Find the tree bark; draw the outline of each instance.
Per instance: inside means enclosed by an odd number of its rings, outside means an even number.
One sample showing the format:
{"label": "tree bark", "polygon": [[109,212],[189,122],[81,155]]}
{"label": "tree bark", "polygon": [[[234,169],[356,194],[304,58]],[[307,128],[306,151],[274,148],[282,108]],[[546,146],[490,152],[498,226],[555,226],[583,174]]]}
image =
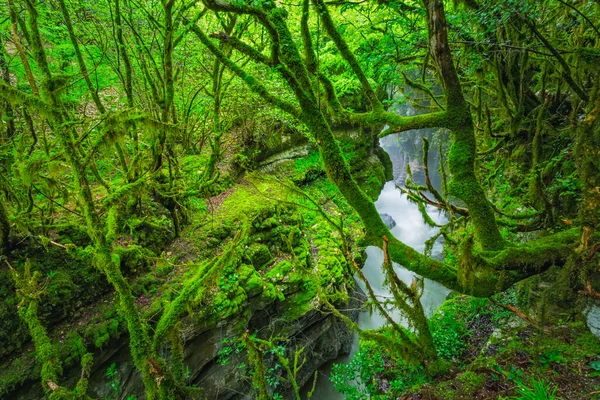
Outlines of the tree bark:
{"label": "tree bark", "polygon": [[478,180],[475,173],[475,158],[477,151],[472,118],[469,107],[463,96],[461,85],[454,66],[448,42],[447,29],[447,24],[442,0],[424,0],[427,15],[431,54],[437,65],[443,83],[447,106],[446,112],[448,121],[446,127],[451,130],[453,140],[448,159],[451,176],[449,184],[449,193],[464,201],[468,207],[470,216],[475,230],[476,239],[484,250],[500,250],[505,246],[496,222],[494,213]]}
{"label": "tree bark", "polygon": [[10,232],[10,226],[7,215],[6,209],[4,203],[0,198],[0,255],[4,255],[8,254],[9,246],[9,240],[8,240]]}

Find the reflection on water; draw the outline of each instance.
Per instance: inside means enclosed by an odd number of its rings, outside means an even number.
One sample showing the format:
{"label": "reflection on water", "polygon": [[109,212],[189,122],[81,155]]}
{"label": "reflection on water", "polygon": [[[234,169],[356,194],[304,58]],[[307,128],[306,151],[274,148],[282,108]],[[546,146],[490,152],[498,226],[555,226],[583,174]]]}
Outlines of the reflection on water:
{"label": "reflection on water", "polygon": [[[414,151],[408,152],[399,142],[397,135],[391,135],[381,140],[381,145],[389,154],[393,164],[394,180],[386,183],[375,203],[377,210],[382,214],[388,214],[395,220],[396,226],[391,229],[392,234],[401,241],[419,251],[423,252],[426,241],[438,232],[438,228],[433,228],[425,224],[416,204],[409,202],[406,195],[402,193],[396,185],[403,185],[406,177],[406,166],[409,162],[415,179],[419,181],[420,160],[409,157]],[[383,285],[384,277],[381,266],[383,262],[383,250],[372,246],[366,249],[367,257],[364,265],[363,272],[377,296],[392,296],[388,289]],[[359,340],[355,333],[354,341],[350,355],[338,359],[321,369],[313,399],[322,400],[331,400],[344,399],[344,395],[337,392],[329,380],[330,371],[333,363],[347,363],[358,349]],[[427,315],[431,316],[435,310],[443,302],[450,291],[438,283],[425,278],[424,291],[421,301]],[[385,324],[385,318],[377,312],[371,314],[367,312],[361,312],[357,324],[363,329],[377,329]],[[437,169],[438,160],[433,153],[429,163],[429,171],[433,185],[439,188],[440,184],[440,178]],[[394,268],[401,280],[408,284],[412,281],[416,274],[395,263]],[[446,217],[433,207],[427,206],[427,212],[436,223],[441,224],[446,223]],[[405,319],[398,310],[390,309],[389,313],[397,322],[405,324]],[[439,240],[434,246],[432,252],[432,257],[440,257],[443,244]],[[424,130],[412,131],[413,138],[417,138],[429,132]],[[365,284],[357,277],[358,284],[365,291]]]}
{"label": "reflection on water", "polygon": [[[416,205],[409,202],[404,194],[395,186],[394,182],[387,182],[376,203],[376,207],[380,212],[389,214],[396,222],[396,226],[390,230],[395,237],[418,251],[423,252],[425,245],[425,241],[437,233],[437,228],[433,228],[425,224]],[[390,296],[391,294],[384,284],[384,275],[381,268],[384,259],[383,252],[380,248],[371,246],[366,249],[367,257],[364,267],[363,272],[377,296]],[[425,279],[424,292],[421,300],[428,317],[443,302],[449,291],[437,282]],[[385,318],[378,313],[369,314],[363,313],[361,320],[361,329],[375,329],[381,327],[385,322]],[[416,274],[399,265],[394,262],[394,269],[401,280],[409,285]],[[436,223],[441,224],[445,222],[445,217],[432,208],[427,208],[428,212]],[[389,310],[390,315],[397,321],[404,322],[404,318],[398,310]],[[434,245],[432,253],[433,257],[441,255],[442,244],[438,242]],[[366,285],[360,279],[357,284],[365,291]]]}

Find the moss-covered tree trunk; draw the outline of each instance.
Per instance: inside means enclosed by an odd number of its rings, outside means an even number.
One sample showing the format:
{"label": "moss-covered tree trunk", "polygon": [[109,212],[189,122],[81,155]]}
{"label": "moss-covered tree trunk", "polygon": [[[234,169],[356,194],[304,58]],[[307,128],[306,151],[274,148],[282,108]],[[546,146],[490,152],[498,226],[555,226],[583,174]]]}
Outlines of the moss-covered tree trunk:
{"label": "moss-covered tree trunk", "polygon": [[576,150],[578,157],[578,168],[583,190],[582,199],[579,209],[579,215],[581,222],[581,230],[580,243],[575,252],[580,256],[577,264],[583,269],[582,274],[586,290],[591,291],[590,275],[597,269],[597,258],[593,259],[595,252],[591,246],[599,246],[595,241],[595,235],[600,223],[599,213],[600,203],[600,76],[596,75],[596,83],[592,95],[589,110],[577,131]]}
{"label": "moss-covered tree trunk", "polygon": [[447,106],[446,110],[448,122],[446,127],[451,130],[453,142],[448,159],[451,177],[448,189],[450,194],[464,201],[468,208],[478,242],[484,250],[500,250],[503,246],[503,241],[495,220],[495,216],[475,172],[476,143],[473,124],[469,106],[464,98],[460,82],[454,66],[449,46],[447,32],[447,24],[442,0],[424,0],[427,13],[431,53],[437,65],[439,74],[443,83]]}
{"label": "moss-covered tree trunk", "polygon": [[148,399],[156,398],[157,390],[157,385],[152,373],[153,367],[149,360],[151,356],[149,336],[137,310],[129,285],[122,275],[118,261],[111,256],[109,243],[107,242],[101,219],[95,207],[91,188],[81,156],[74,143],[74,133],[69,130],[68,117],[64,112],[65,108],[55,85],[57,81],[50,70],[39,28],[36,4],[33,0],[27,0],[28,24],[34,58],[44,77],[43,84],[40,89],[42,99],[45,103],[44,112],[50,126],[64,152],[65,159],[71,170],[73,185],[78,202],[82,205],[88,235],[94,245],[96,253],[95,258],[96,267],[103,272],[118,294],[121,306],[120,311],[127,323],[130,336],[130,349],[137,369],[141,372]]}
{"label": "moss-covered tree trunk", "polygon": [[[163,38],[162,53],[162,76],[157,77],[162,84],[162,92],[157,102],[160,109],[160,118],[163,123],[167,124],[172,120],[170,118],[173,105],[174,95],[174,72],[173,68],[174,32],[173,14],[174,0],[161,0],[163,12],[163,30],[162,34]],[[153,149],[154,165],[155,171],[159,171],[163,164],[163,157],[167,143],[167,137],[168,133],[166,125],[159,130],[157,142]],[[174,217],[174,223],[177,231],[178,227],[178,221]],[[171,162],[169,157],[168,161]]]}
{"label": "moss-covered tree trunk", "polygon": [[[222,110],[222,105],[225,94],[226,84],[223,80],[223,75],[226,67],[216,58],[214,61],[212,71],[212,86],[213,108],[213,134],[208,139],[210,146],[210,157],[202,178],[202,185],[206,186],[215,179],[215,176],[218,172],[216,167],[221,158],[222,146],[222,137],[225,132],[221,116]],[[230,37],[238,19],[234,15],[228,19],[227,24],[224,24],[225,34]],[[221,50],[229,57],[233,49],[229,46],[221,46]]]}
{"label": "moss-covered tree trunk", "polygon": [[123,61],[124,73],[122,73],[124,87],[127,99],[127,103],[128,107],[133,108],[134,104],[133,91],[133,75],[131,62],[124,38],[120,4],[120,0],[115,0],[114,3],[115,7],[114,20],[116,43],[119,55],[120,55]]}
{"label": "moss-covered tree trunk", "polygon": [[[16,131],[15,123],[14,118],[14,111],[9,101],[5,101],[4,110],[3,109],[2,119],[6,128],[4,132],[0,136],[0,143],[3,143],[11,139],[14,135]],[[1,79],[8,84],[10,84],[10,73],[7,59],[7,55],[5,51],[4,45],[4,41],[0,37],[0,71]]]}
{"label": "moss-covered tree trunk", "polygon": [[[9,245],[8,240],[10,232],[10,226],[2,193],[0,191],[0,255],[7,254]],[[0,137],[0,144],[11,139],[15,133],[15,129],[13,109],[9,101],[6,99],[3,119],[5,120],[6,130]],[[1,78],[6,84],[10,84],[10,77],[7,60],[5,52],[3,40],[0,37],[0,70]]]}
{"label": "moss-covered tree trunk", "polygon": [[8,253],[9,246],[9,242],[10,226],[8,218],[6,209],[1,194],[0,196],[0,255],[4,255]]}

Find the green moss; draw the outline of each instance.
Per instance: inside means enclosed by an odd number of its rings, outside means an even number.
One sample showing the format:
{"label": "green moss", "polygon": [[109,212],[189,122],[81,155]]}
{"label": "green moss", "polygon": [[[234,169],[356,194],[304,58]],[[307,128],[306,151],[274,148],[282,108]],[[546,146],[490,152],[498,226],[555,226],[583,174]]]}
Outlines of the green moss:
{"label": "green moss", "polygon": [[291,179],[296,182],[301,183],[310,182],[314,180],[320,176],[324,175],[321,163],[320,156],[318,152],[313,150],[309,152],[309,156],[301,158],[295,161],[294,166],[294,170]]}
{"label": "green moss", "polygon": [[87,350],[84,339],[77,331],[71,331],[66,334],[64,343],[60,349],[61,356],[64,361],[65,365],[72,365],[87,353]]}
{"label": "green moss", "polygon": [[36,373],[39,377],[40,370],[39,367],[36,363],[35,351],[30,353],[20,356],[2,365],[0,369],[0,396],[6,396],[14,389],[18,387],[29,379],[36,379]]}
{"label": "green moss", "polygon": [[447,399],[450,400],[457,398],[457,392],[454,386],[454,383],[450,381],[444,381],[439,384],[432,390],[434,394],[445,400]]}
{"label": "green moss", "polygon": [[242,284],[244,289],[248,294],[248,296],[253,296],[260,293],[264,291],[268,291],[267,285],[273,286],[269,283],[265,282],[263,278],[256,270],[252,265],[248,265],[242,264],[237,271],[239,275],[239,280]]}
{"label": "green moss", "polygon": [[140,277],[132,286],[132,294],[137,297],[143,294],[148,294],[152,293],[158,289],[159,283],[158,279],[152,274],[148,274]]}
{"label": "green moss", "polygon": [[273,258],[269,249],[265,244],[252,243],[245,252],[245,256],[251,264],[258,269],[260,269],[270,262],[271,262]]}
{"label": "green moss", "polygon": [[469,305],[470,299],[464,296],[460,296],[444,302],[436,311],[429,322],[431,331],[438,355],[442,358],[448,360],[453,360],[460,356],[466,347],[466,343],[465,339],[469,332],[467,326],[467,319],[464,311]]}
{"label": "green moss", "polygon": [[[276,201],[264,196],[284,196],[287,201],[302,203],[302,199],[282,192],[280,185],[251,177],[252,181],[236,186],[222,204],[210,216],[211,220],[201,234],[192,226],[182,232],[182,240],[189,240],[194,245],[204,243],[208,236],[219,232],[222,236],[215,248],[203,251],[225,257],[209,278],[195,286],[189,286],[198,277],[204,276],[214,264],[189,262],[186,266],[174,269],[168,253],[156,259],[155,267],[150,271],[140,268],[144,274],[130,281],[132,299],[137,296],[152,297],[151,306],[142,310],[142,319],[165,317],[166,325],[159,324],[154,330],[159,337],[163,331],[168,332],[185,315],[189,314],[194,322],[200,319],[212,325],[222,319],[237,315],[245,316],[249,311],[249,299],[262,305],[278,301],[286,312],[283,317],[292,322],[319,304],[314,300],[318,285],[327,285],[331,301],[347,301],[347,285],[351,284],[345,259],[340,249],[341,241],[332,231],[332,227],[315,212],[289,204],[275,205]],[[62,361],[71,368],[86,353],[89,347],[101,349],[127,330],[128,319],[116,312],[125,305],[118,296],[82,328],[73,328],[60,350]],[[142,262],[144,255],[135,248],[125,247],[95,260],[97,267],[114,269],[116,261],[120,264]],[[329,198],[336,188],[322,180],[314,192],[320,199]],[[251,222],[246,233],[239,234],[239,221],[248,218]],[[251,264],[249,255],[256,264],[263,264],[258,267]],[[107,266],[102,262],[111,262],[114,266]],[[111,275],[111,279],[119,279],[118,275]],[[189,289],[189,297],[182,296]]]}
{"label": "green moss", "polygon": [[[600,338],[599,338],[593,334],[583,326],[579,326],[578,331],[582,333],[575,339],[575,343],[581,350],[581,354],[587,357],[595,356],[598,352],[598,349],[600,349]],[[573,327],[575,329],[577,328]]]}
{"label": "green moss", "polygon": [[119,321],[116,319],[111,318],[104,320],[97,323],[88,324],[85,333],[86,338],[92,342],[96,348],[101,349],[112,338],[116,338],[122,332],[119,328]]}
{"label": "green moss", "polygon": [[282,280],[287,274],[289,274],[292,269],[292,264],[288,261],[281,261],[273,267],[270,271],[266,273],[264,277],[269,280],[277,282]]}
{"label": "green moss", "polygon": [[284,317],[290,320],[295,320],[303,315],[314,307],[313,301],[315,300],[316,290],[316,284],[306,281],[303,287],[303,290],[287,298],[284,307],[285,310]]}
{"label": "green moss", "polygon": [[154,272],[156,274],[157,278],[165,278],[172,272],[174,268],[173,264],[163,259],[158,259],[156,262]]}
{"label": "green moss", "polygon": [[466,371],[458,376],[458,380],[461,384],[461,388],[460,391],[465,395],[469,395],[478,391],[484,384],[486,379],[486,375],[476,373],[472,371]]}

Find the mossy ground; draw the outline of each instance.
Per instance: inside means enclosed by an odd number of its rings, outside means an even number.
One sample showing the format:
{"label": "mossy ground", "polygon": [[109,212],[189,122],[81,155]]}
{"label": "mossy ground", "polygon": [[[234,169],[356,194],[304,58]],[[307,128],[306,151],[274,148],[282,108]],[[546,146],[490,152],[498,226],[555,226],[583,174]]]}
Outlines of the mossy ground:
{"label": "mossy ground", "polygon": [[[348,371],[340,370],[334,380],[340,389],[346,385],[347,393],[355,392],[349,399],[365,398],[365,391],[369,392],[372,399],[429,399],[433,400],[464,399],[600,399],[600,340],[591,334],[582,321],[562,322],[558,325],[546,326],[541,330],[525,323],[513,314],[485,299],[477,299],[466,296],[457,296],[446,301],[438,310],[430,321],[438,352],[443,361],[439,370],[429,374],[420,365],[408,365],[400,360],[393,359],[387,352],[371,342],[361,342],[361,349],[357,356],[358,362]],[[358,393],[344,378],[358,375],[366,383],[362,394]],[[501,302],[513,302],[516,298],[505,298]]]}
{"label": "mossy ground", "polygon": [[[211,279],[186,308],[187,323],[209,325],[236,315],[248,316],[250,301],[258,307],[280,301],[283,318],[293,321],[318,305],[315,298],[318,289],[323,288],[333,302],[345,302],[352,282],[341,246],[341,237],[305,197],[287,189],[272,177],[249,174],[234,185],[207,199],[191,198],[188,207],[188,224],[177,239],[169,243],[168,234],[170,223],[163,210],[151,210],[145,218],[131,218],[123,223],[122,235],[118,239],[121,265],[131,283],[136,304],[145,321],[152,326],[166,307],[208,259],[220,256],[245,224],[250,227],[234,257]],[[59,350],[66,372],[77,365],[86,351],[99,352],[128,331],[126,324],[117,311],[118,300],[104,279],[88,260],[69,255],[61,248],[54,246],[37,246],[23,251],[22,259],[30,258],[35,268],[48,277],[46,301],[40,308],[42,320],[49,328],[49,333]],[[28,382],[36,386],[40,372],[26,330],[12,311],[15,306],[11,280],[5,279],[0,289],[7,299],[2,306],[3,325],[0,334],[4,335],[3,364],[0,368],[0,396]],[[304,185],[303,189],[337,220],[344,214],[344,225],[352,238],[361,236],[360,224],[335,187],[319,171],[320,161],[310,156],[295,162],[293,169]],[[372,189],[378,191],[385,179],[384,168],[374,164],[377,170]],[[73,240],[70,234],[55,232],[53,239],[60,244]],[[194,171],[194,160],[190,158],[183,166]],[[351,146],[347,144],[348,158],[356,157]],[[11,326],[10,314],[16,317]]]}

